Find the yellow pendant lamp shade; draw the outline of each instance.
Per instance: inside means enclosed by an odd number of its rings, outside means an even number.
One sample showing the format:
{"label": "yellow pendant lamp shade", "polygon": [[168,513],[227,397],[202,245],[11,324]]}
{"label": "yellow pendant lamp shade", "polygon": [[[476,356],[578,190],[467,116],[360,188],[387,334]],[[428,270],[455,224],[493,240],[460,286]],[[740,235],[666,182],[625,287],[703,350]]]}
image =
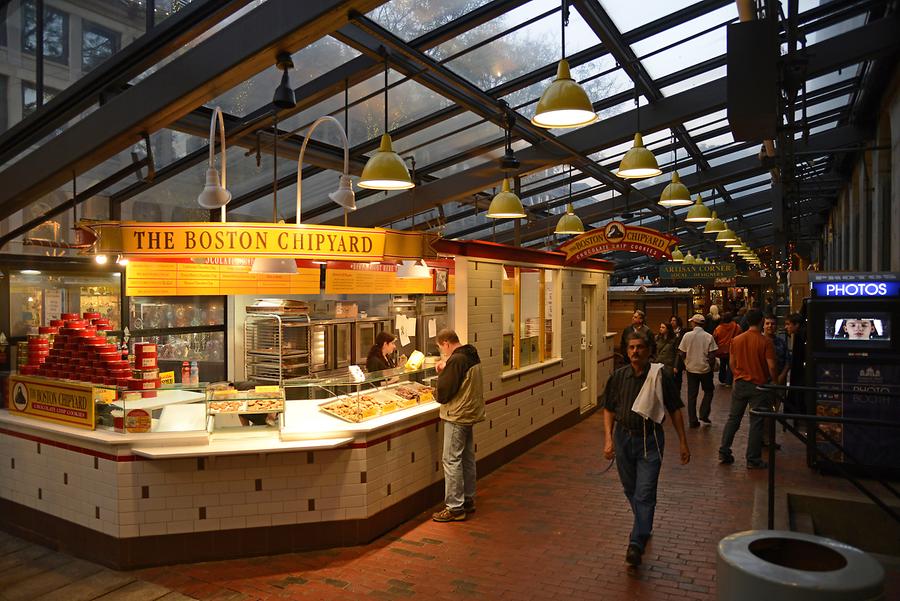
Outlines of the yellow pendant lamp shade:
{"label": "yellow pendant lamp shade", "polygon": [[620,177],[626,179],[637,179],[657,176],[662,173],[652,152],[647,149],[643,144],[641,133],[636,133],[633,147],[626,152],[620,164],[617,174]]}
{"label": "yellow pendant lamp shade", "polygon": [[699,194],[698,193],[694,205],[689,210],[684,220],[688,222],[704,223],[711,220],[711,216],[709,208],[704,205]]}
{"label": "yellow pendant lamp shade", "polygon": [[685,257],[684,256],[683,264],[687,265],[691,264],[694,264],[696,261],[690,251],[689,251]]}
{"label": "yellow pendant lamp shade", "polygon": [[397,153],[393,151],[391,137],[386,133],[382,135],[379,150],[367,161],[358,184],[361,188],[381,190],[398,190],[414,188],[414,184],[405,163]]}
{"label": "yellow pendant lamp shade", "polygon": [[675,170],[672,175],[671,183],[666,186],[660,196],[658,204],[665,207],[678,207],[691,205],[692,203],[689,190],[685,185],[681,183],[679,175]]}
{"label": "yellow pendant lamp shade", "polygon": [[575,235],[583,233],[585,232],[584,226],[581,220],[574,212],[573,205],[569,203],[565,214],[560,219],[555,229],[555,233],[564,235],[566,234]]}
{"label": "yellow pendant lamp shade", "polygon": [[723,221],[717,217],[716,211],[712,211],[711,215],[711,219],[707,221],[703,231],[707,234],[717,234],[721,231],[725,229],[725,225]]}
{"label": "yellow pendant lamp shade", "polygon": [[536,126],[547,128],[571,128],[583,126],[597,121],[598,117],[586,92],[571,76],[568,62],[564,59],[559,62],[557,75],[553,82],[544,91],[537,105],[535,114],[531,121]]}
{"label": "yellow pendant lamp shade", "polygon": [[510,190],[509,178],[504,178],[501,192],[494,197],[491,202],[486,216],[490,218],[525,218],[526,216],[520,199]]}
{"label": "yellow pendant lamp shade", "polygon": [[684,262],[685,258],[684,254],[680,250],[677,245],[671,255],[671,260],[674,262]]}
{"label": "yellow pendant lamp shade", "polygon": [[725,247],[727,248],[738,249],[742,244],[742,243],[739,238],[735,237],[735,239],[730,241],[725,242]]}
{"label": "yellow pendant lamp shade", "polygon": [[718,232],[715,241],[718,242],[724,242],[726,243],[734,240],[737,238],[734,232],[726,226],[723,230]]}

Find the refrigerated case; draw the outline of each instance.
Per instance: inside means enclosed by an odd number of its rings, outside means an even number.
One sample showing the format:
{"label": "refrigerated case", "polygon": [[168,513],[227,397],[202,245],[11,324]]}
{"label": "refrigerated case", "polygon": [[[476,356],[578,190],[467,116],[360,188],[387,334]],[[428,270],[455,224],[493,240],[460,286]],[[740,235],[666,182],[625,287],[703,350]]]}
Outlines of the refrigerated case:
{"label": "refrigerated case", "polygon": [[326,371],[333,369],[333,353],[332,349],[333,341],[332,329],[328,325],[317,322],[313,322],[310,326],[309,330],[310,334],[310,343],[309,369],[310,373],[314,373]]}
{"label": "refrigerated case", "polygon": [[333,362],[335,369],[348,367],[352,361],[352,330],[353,322],[349,321],[334,322],[332,326],[334,333],[334,358]]}
{"label": "refrigerated case", "polygon": [[427,355],[440,356],[440,351],[436,342],[437,333],[450,326],[449,320],[447,295],[424,295],[419,297],[418,306],[417,339],[420,343],[417,348]]}
{"label": "refrigerated case", "polygon": [[365,365],[367,360],[368,353],[375,342],[375,337],[382,331],[392,331],[389,318],[375,317],[358,319],[353,325],[353,354],[354,363],[358,365]]}

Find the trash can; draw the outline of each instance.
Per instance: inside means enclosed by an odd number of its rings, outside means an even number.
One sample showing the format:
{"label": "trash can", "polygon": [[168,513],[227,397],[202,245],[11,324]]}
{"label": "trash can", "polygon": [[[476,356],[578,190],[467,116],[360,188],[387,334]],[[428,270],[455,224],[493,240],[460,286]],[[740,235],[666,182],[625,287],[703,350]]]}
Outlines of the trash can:
{"label": "trash can", "polygon": [[718,599],[724,601],[883,601],[884,569],[878,561],[863,551],[831,539],[795,532],[771,530],[753,530],[733,534],[722,539],[718,546],[717,569],[717,583]]}

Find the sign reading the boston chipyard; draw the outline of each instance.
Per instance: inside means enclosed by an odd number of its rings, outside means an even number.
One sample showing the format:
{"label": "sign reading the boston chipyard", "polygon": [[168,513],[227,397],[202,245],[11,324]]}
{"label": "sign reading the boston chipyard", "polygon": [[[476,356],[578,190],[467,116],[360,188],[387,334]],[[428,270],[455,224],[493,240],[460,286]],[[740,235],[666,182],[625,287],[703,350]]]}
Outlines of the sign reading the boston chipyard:
{"label": "sign reading the boston chipyard", "polygon": [[560,246],[559,250],[566,253],[566,263],[576,262],[602,252],[619,251],[629,251],[642,253],[654,258],[671,258],[671,251],[677,243],[677,237],[661,233],[653,229],[639,226],[630,226],[618,221],[612,221],[603,227],[588,231],[569,240]]}
{"label": "sign reading the boston chipyard", "polygon": [[668,280],[714,280],[722,278],[736,278],[736,266],[732,263],[698,264],[667,263],[659,266],[659,275],[661,279]]}

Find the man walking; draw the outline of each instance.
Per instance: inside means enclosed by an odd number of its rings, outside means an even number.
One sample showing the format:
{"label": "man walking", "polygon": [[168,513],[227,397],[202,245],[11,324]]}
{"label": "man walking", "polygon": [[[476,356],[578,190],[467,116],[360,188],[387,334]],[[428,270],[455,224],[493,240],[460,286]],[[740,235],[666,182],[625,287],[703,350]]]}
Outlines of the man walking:
{"label": "man walking", "polygon": [[[688,413],[690,428],[698,428],[701,421],[708,425],[712,423],[709,418],[714,390],[713,375],[713,368],[715,364],[715,352],[718,348],[713,336],[704,330],[705,317],[698,313],[689,320],[692,330],[685,334],[679,346],[679,354],[682,358],[687,377],[688,387]],[[704,392],[698,419],[696,403],[700,386]]]}
{"label": "man walking", "polygon": [[[609,378],[603,399],[605,440],[604,456],[610,460],[615,457],[619,477],[632,510],[634,518],[625,560],[631,567],[640,565],[645,546],[652,533],[658,481],[665,444],[662,422],[668,412],[679,439],[681,464],[688,464],[690,457],[681,411],[682,403],[672,377],[657,364],[651,367],[649,347],[645,338],[638,332],[628,335],[626,350],[630,364],[617,369]],[[650,405],[654,419],[647,419],[632,408],[644,409],[635,402],[640,397]]]}
{"label": "man walking", "polygon": [[624,329],[621,336],[620,345],[620,350],[623,360],[627,363],[627,337],[632,333],[638,333],[644,336],[648,342],[648,347],[651,353],[650,357],[655,356],[655,341],[653,332],[644,324],[645,313],[640,309],[633,311],[632,324]]}
{"label": "man walking", "polygon": [[444,427],[443,456],[443,465],[445,477],[445,508],[433,514],[433,520],[437,522],[461,521],[475,511],[476,473],[475,448],[473,429],[474,424],[485,419],[481,362],[476,348],[470,344],[462,345],[455,331],[445,328],[437,333],[436,342],[443,358],[436,366],[439,373],[435,399],[440,405],[439,415]]}
{"label": "man walking", "polygon": [[[719,453],[719,462],[723,464],[732,464],[734,459],[731,449],[735,435],[739,428],[748,404],[751,409],[771,408],[771,393],[767,390],[759,390],[758,386],[773,381],[777,376],[774,343],[760,331],[763,317],[759,309],[751,309],[746,315],[748,330],[735,338],[731,346],[731,367],[735,378],[729,415],[723,432]],[[747,469],[764,469],[768,464],[761,459],[761,451],[763,431],[763,421],[761,417],[751,415],[749,435],[746,453]]]}

